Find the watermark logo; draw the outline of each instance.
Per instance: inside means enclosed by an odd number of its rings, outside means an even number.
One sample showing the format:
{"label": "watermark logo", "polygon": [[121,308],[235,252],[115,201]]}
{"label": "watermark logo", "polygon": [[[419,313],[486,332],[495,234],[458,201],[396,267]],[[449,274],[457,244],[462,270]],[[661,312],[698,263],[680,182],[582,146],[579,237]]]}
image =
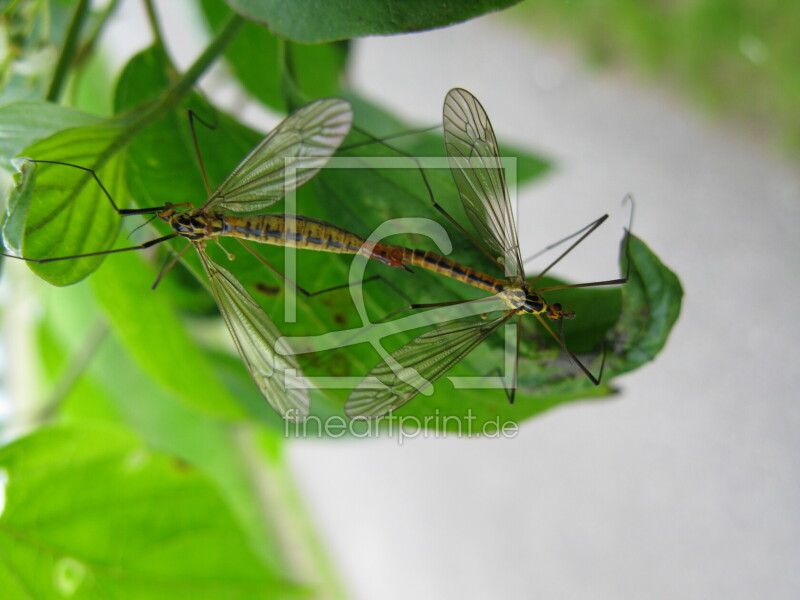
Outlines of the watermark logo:
{"label": "watermark logo", "polygon": [[381,438],[396,439],[399,445],[403,445],[406,441],[418,438],[424,439],[461,438],[512,439],[519,434],[519,425],[514,421],[501,420],[500,416],[490,419],[479,420],[471,409],[461,415],[446,415],[437,410],[432,414],[423,417],[390,414],[374,419],[355,418],[351,419],[336,415],[321,418],[314,415],[307,417],[303,420],[285,420],[284,425],[284,436],[301,439],[352,438],[358,439]]}

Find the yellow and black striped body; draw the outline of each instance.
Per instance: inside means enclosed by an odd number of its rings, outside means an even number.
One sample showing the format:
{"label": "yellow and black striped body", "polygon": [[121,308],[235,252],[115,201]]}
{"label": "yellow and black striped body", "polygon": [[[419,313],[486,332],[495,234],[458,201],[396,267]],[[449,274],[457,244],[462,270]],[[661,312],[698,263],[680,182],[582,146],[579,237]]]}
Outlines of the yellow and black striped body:
{"label": "yellow and black striped body", "polygon": [[215,211],[188,210],[177,212],[172,207],[158,215],[169,224],[177,234],[197,243],[222,236],[234,237],[262,243],[343,254],[360,254],[396,268],[420,267],[496,294],[502,295],[510,310],[528,314],[545,314],[550,319],[573,318],[574,313],[563,310],[559,304],[549,304],[523,280],[517,282],[510,279],[501,279],[488,275],[433,252],[369,241],[330,223],[307,217],[284,214],[236,215]]}
{"label": "yellow and black striped body", "polygon": [[236,215],[214,211],[189,210],[162,216],[179,235],[196,242],[212,239],[221,236],[233,237],[262,243],[343,254],[361,254],[393,267],[403,268],[402,264],[391,259],[383,249],[390,248],[383,244],[375,244],[346,230],[324,221],[302,216],[274,213],[255,215]]}
{"label": "yellow and black striped body", "polygon": [[502,292],[508,284],[506,280],[493,277],[433,252],[414,249],[403,248],[403,264],[420,267],[496,294]]}
{"label": "yellow and black striped body", "polygon": [[221,229],[217,235],[236,237],[257,242],[306,249],[345,254],[358,254],[365,240],[358,236],[338,227],[320,220],[283,214],[263,214],[247,216],[224,215]]}
{"label": "yellow and black striped body", "polygon": [[518,313],[533,314],[546,314],[550,319],[571,318],[575,315],[563,310],[559,304],[549,304],[523,280],[516,282],[510,279],[501,279],[488,275],[433,252],[406,248],[399,246],[387,247],[389,259],[406,265],[417,266],[454,279],[495,294],[501,294],[510,309]]}

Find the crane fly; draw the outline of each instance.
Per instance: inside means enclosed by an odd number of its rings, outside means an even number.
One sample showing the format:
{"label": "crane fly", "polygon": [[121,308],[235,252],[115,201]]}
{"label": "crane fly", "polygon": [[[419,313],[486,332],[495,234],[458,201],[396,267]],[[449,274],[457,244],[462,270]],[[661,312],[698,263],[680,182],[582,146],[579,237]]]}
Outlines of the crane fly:
{"label": "crane fly", "polygon": [[[292,113],[263,139],[239,164],[212,194],[201,162],[201,171],[210,197],[197,209],[191,203],[173,204],[147,208],[120,209],[93,170],[76,165],[68,165],[85,171],[93,177],[117,213],[122,216],[151,214],[163,220],[173,229],[171,233],[135,246],[61,257],[35,259],[2,253],[9,257],[36,263],[88,257],[147,248],[180,236],[191,242],[176,256],[176,261],[191,244],[197,250],[212,292],[239,353],[258,389],[274,409],[285,418],[301,419],[308,414],[310,401],[296,358],[292,354],[275,351],[280,332],[264,311],[229,271],[215,263],[206,252],[206,243],[227,236],[237,238],[251,253],[264,262],[243,240],[332,252],[352,254],[361,253],[390,266],[404,267],[377,249],[373,252],[363,238],[326,222],[296,215],[276,214],[236,214],[263,210],[311,178],[335,152],[350,130],[353,115],[350,104],[343,99],[329,98],[311,102]],[[57,164],[53,161],[30,161]]]}
{"label": "crane fly", "polygon": [[[440,377],[493,333],[515,316],[534,315],[565,352],[595,385],[599,384],[603,369],[596,378],[548,324],[574,318],[574,313],[544,299],[542,293],[553,289],[623,284],[627,278],[534,290],[535,282],[600,225],[608,216],[603,216],[581,231],[582,235],[537,277],[526,280],[509,194],[493,129],[484,108],[470,92],[456,87],[449,91],[444,102],[443,114],[445,147],[451,172],[464,209],[478,236],[480,243],[434,202],[435,206],[447,217],[505,272],[506,278],[494,277],[432,252],[396,246],[382,248],[383,255],[395,263],[421,267],[490,292],[502,302],[503,308],[499,315],[483,318],[462,318],[443,324],[411,340],[373,368],[351,393],[345,405],[345,412],[352,418],[375,418],[386,414],[404,405]],[[521,320],[518,319],[513,381],[509,396],[512,403],[516,387]],[[460,301],[428,305],[414,305],[410,308],[458,304],[471,301]],[[391,362],[403,368],[399,373]]]}

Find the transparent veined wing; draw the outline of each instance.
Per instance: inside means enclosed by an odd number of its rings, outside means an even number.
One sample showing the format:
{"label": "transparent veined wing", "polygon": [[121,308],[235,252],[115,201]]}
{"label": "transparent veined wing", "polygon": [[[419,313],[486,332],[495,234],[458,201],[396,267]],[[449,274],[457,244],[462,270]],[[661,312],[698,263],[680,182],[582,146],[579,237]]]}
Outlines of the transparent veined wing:
{"label": "transparent veined wing", "polygon": [[466,212],[478,235],[489,251],[502,258],[508,276],[525,278],[512,208],[495,136],[487,114],[477,99],[469,92],[459,87],[449,90],[444,102],[443,115],[445,148],[452,174]]}
{"label": "transparent veined wing", "polygon": [[345,413],[352,418],[374,418],[388,414],[410,401],[423,389],[433,383],[515,314],[511,310],[490,319],[477,318],[464,318],[451,321],[424,333],[398,349],[389,356],[403,368],[399,375],[387,361],[383,361],[373,368],[351,393],[345,404]]}
{"label": "transparent veined wing", "polygon": [[232,274],[212,261],[201,244],[195,244],[210,283],[210,287],[240,355],[257,387],[272,407],[283,417],[290,420],[301,420],[309,414],[310,400],[308,390],[303,386],[302,375],[299,365],[292,354],[283,355],[275,351],[280,333],[264,311],[239,283]]}
{"label": "transparent veined wing", "polygon": [[353,117],[352,107],[345,99],[328,98],[314,101],[293,112],[264,138],[240,163],[212,195],[201,209],[207,210],[221,208],[237,212],[248,212],[261,210],[271,205],[315,175],[335,152],[350,130]]}

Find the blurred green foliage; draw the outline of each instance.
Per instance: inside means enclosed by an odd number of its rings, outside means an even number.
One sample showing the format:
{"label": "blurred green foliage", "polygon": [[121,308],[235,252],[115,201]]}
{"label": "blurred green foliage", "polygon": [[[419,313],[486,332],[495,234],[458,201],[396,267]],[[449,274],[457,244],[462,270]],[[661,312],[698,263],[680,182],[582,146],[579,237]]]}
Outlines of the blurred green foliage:
{"label": "blurred green foliage", "polygon": [[709,111],[740,119],[748,126],[780,142],[792,152],[800,152],[800,71],[800,3],[790,0],[574,0],[568,1],[528,0],[506,13],[547,35],[563,37],[568,34],[594,64],[605,66],[614,65],[635,70],[658,82],[694,99]]}

